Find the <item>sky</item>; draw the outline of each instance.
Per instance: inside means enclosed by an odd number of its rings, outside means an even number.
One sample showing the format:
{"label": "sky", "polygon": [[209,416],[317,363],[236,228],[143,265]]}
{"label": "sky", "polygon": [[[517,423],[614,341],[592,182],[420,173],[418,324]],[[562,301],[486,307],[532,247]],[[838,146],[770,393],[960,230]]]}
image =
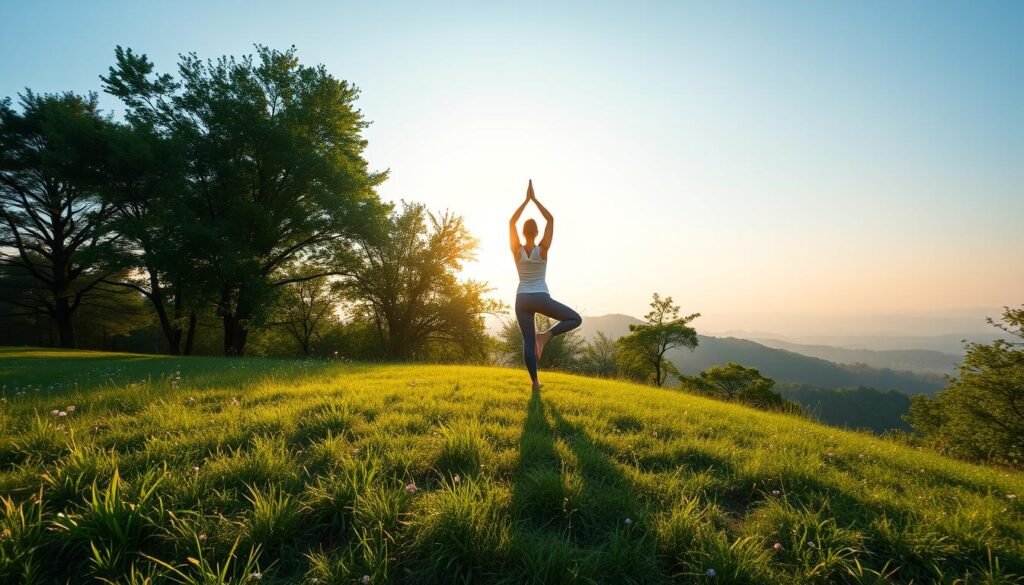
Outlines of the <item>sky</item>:
{"label": "sky", "polygon": [[[459,213],[479,242],[477,260],[465,267],[465,276],[489,282],[496,297],[512,304],[517,278],[508,245],[506,224],[532,177],[538,197],[558,219],[547,273],[552,295],[586,315],[645,313],[652,292],[672,296],[685,313],[701,312],[697,330],[766,329],[785,334],[788,322],[817,333],[864,318],[871,331],[885,330],[886,316],[991,314],[988,308],[1024,304],[1024,2],[465,2],[425,3],[371,2],[69,2],[5,0],[0,5],[0,97],[24,91],[98,90],[118,44],[148,55],[159,71],[175,73],[178,53],[195,52],[202,57],[251,54],[254,42],[282,49],[294,44],[305,64],[319,64],[362,89],[358,105],[368,120],[366,157],[373,169],[391,172],[379,194],[388,201],[411,200]],[[101,105],[116,112],[117,100],[102,95]]]}

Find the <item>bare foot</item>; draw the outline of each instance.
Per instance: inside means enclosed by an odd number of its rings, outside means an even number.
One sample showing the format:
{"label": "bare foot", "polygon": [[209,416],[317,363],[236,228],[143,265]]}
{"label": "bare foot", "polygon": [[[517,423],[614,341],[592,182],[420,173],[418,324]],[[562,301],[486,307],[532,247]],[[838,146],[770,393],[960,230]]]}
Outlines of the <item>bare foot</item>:
{"label": "bare foot", "polygon": [[534,381],[532,386],[532,390],[535,392],[540,390],[543,386],[538,382],[540,381]]}
{"label": "bare foot", "polygon": [[544,347],[546,344],[552,337],[549,333],[545,332],[543,333],[537,334],[536,338],[537,350],[537,357],[539,361],[541,359]]}

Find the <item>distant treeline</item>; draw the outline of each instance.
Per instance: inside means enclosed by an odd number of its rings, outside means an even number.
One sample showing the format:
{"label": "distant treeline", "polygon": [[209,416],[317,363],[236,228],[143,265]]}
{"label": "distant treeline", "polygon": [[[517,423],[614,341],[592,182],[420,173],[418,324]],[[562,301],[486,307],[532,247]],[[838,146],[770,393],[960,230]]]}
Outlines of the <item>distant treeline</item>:
{"label": "distant treeline", "polygon": [[911,431],[911,426],[902,418],[909,412],[911,397],[906,394],[892,390],[884,391],[868,387],[844,388],[830,388],[826,389],[802,384],[780,383],[777,388],[779,393],[786,399],[800,404],[811,416],[828,424],[858,429],[867,429],[879,433],[895,430]]}

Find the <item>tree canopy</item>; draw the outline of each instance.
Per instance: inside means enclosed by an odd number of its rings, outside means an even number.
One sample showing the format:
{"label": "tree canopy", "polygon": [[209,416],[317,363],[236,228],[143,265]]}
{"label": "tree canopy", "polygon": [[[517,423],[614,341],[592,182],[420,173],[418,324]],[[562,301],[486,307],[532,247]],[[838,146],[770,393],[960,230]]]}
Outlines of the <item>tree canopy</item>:
{"label": "tree canopy", "polygon": [[998,339],[989,344],[968,343],[966,357],[958,369],[958,375],[949,379],[949,385],[932,398],[920,394],[913,398],[907,420],[918,431],[941,448],[963,458],[1019,465],[1024,459],[1024,306],[1017,308],[1006,307],[999,322],[989,318],[988,322],[1011,336],[1010,340]]}
{"label": "tree canopy", "polygon": [[623,371],[637,377],[648,378],[658,386],[662,385],[670,374],[678,374],[676,367],[664,357],[667,351],[677,348],[695,349],[698,344],[696,330],[688,324],[700,316],[698,312],[683,317],[679,317],[680,307],[673,304],[672,297],[662,297],[654,292],[650,306],[652,310],[645,315],[646,323],[630,325],[630,333],[619,339],[618,360]]}

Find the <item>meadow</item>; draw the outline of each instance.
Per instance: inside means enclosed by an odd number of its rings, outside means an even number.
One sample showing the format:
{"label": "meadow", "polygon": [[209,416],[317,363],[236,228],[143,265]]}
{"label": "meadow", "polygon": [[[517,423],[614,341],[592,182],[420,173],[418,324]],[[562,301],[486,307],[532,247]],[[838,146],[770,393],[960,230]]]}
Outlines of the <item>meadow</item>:
{"label": "meadow", "polygon": [[3,583],[735,583],[1013,583],[1024,571],[1024,473],[962,463],[913,446],[667,389],[563,374],[545,374],[543,390],[533,394],[522,371],[490,367],[175,357],[9,348],[0,349],[0,577]]}

